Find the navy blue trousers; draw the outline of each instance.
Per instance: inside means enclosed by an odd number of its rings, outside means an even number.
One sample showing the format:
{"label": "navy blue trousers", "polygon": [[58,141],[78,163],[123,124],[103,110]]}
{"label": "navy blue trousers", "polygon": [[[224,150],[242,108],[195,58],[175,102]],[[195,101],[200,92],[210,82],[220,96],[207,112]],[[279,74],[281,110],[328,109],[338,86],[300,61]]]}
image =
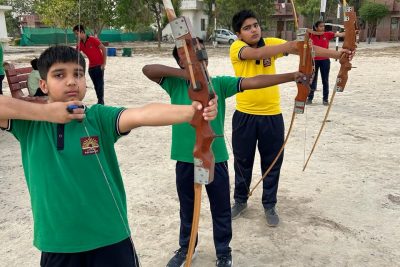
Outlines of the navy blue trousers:
{"label": "navy blue trousers", "polygon": [[42,252],[40,264],[41,267],[129,267],[139,267],[140,265],[135,249],[129,238],[128,238],[120,242],[107,246],[88,251],[73,253],[60,253]]}
{"label": "navy blue trousers", "polygon": [[2,89],[2,82],[5,76],[4,75],[0,75],[0,94],[3,94]]}
{"label": "navy blue trousers", "polygon": [[95,90],[98,101],[98,104],[104,104],[104,70],[101,69],[101,66],[94,66],[96,67],[89,68],[89,75],[94,85]]}
{"label": "navy blue trousers", "polygon": [[[232,142],[234,157],[235,180],[234,201],[242,203],[247,202],[249,189],[252,179],[252,173],[256,149],[257,146],[260,155],[261,163],[261,175],[263,175],[278,153],[284,141],[284,123],[282,114],[274,115],[253,115],[240,112],[236,110],[233,116],[232,123]],[[270,208],[275,206],[277,202],[277,193],[281,166],[283,161],[283,152],[267,176],[263,181],[263,186],[262,203],[264,208]]]}
{"label": "navy blue trousers", "polygon": [[[213,182],[205,186],[210,204],[213,226],[213,238],[217,256],[230,254],[231,250],[229,244],[232,238],[232,227],[230,201],[229,178],[227,162],[215,163],[215,173]],[[195,164],[177,161],[176,166],[176,181],[177,191],[180,203],[180,217],[181,223],[180,227],[179,244],[181,248],[188,250],[189,245],[192,222],[194,207],[194,165]]]}
{"label": "navy blue trousers", "polygon": [[315,63],[315,75],[311,85],[311,90],[308,97],[309,100],[313,100],[314,96],[314,92],[316,91],[318,78],[318,70],[320,70],[323,87],[323,101],[328,101],[329,93],[329,78],[330,66],[330,62],[329,58],[324,60],[316,60]]}

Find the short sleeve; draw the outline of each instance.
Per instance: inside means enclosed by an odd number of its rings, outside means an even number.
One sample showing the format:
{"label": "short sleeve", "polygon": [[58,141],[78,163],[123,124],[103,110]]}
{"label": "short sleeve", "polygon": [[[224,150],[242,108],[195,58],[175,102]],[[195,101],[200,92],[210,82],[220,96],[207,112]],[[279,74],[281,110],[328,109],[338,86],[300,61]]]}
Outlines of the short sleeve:
{"label": "short sleeve", "polygon": [[242,60],[240,56],[240,55],[242,51],[245,47],[248,47],[248,45],[244,42],[240,40],[235,40],[237,41],[233,42],[230,48],[230,55],[231,61],[234,65],[234,63]]}
{"label": "short sleeve", "polygon": [[235,77],[229,76],[217,76],[212,79],[212,82],[215,90],[218,90],[217,94],[225,99],[230,97],[241,91],[240,87],[242,78]]}

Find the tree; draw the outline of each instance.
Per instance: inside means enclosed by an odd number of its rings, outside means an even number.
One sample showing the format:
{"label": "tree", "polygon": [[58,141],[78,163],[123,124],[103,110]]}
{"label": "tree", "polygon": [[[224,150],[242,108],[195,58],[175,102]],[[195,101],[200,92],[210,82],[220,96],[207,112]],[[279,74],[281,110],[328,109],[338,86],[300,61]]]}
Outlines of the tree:
{"label": "tree", "polygon": [[116,5],[116,18],[113,22],[112,26],[119,28],[123,28],[130,31],[139,31],[147,26],[148,27],[153,23],[152,16],[151,12],[149,10],[142,0],[119,0]]}
{"label": "tree", "polygon": [[7,30],[10,35],[11,36],[15,37],[19,35],[20,34],[20,30],[19,26],[20,26],[18,18],[19,16],[29,14],[33,14],[34,12],[33,4],[34,0],[0,0],[0,5],[7,5],[12,6],[13,10],[5,12],[5,16],[6,20]]}
{"label": "tree", "polygon": [[34,0],[0,0],[0,5],[8,5],[13,7],[13,8],[12,12],[17,16],[29,14],[33,14],[34,12],[33,5],[34,7]]}
{"label": "tree", "polygon": [[161,49],[162,29],[162,13],[164,9],[164,7],[162,1],[163,0],[144,0],[146,6],[153,16],[153,17],[155,20],[157,28],[157,32],[158,48]]}
{"label": "tree", "polygon": [[84,25],[88,28],[93,30],[93,34],[96,36],[100,34],[102,29],[107,25],[111,25],[113,20],[115,19],[115,13],[116,1],[112,0],[88,0],[84,1],[74,0],[35,0],[35,12],[40,15],[41,20],[47,25],[51,26],[60,27],[66,31],[68,29],[79,23]]}
{"label": "tree", "polygon": [[58,27],[64,29],[65,35],[65,43],[68,43],[67,34],[67,30],[73,27],[75,23],[73,18],[76,18],[78,15],[78,9],[75,0],[60,0],[56,1],[48,0],[40,0],[35,3],[35,7],[36,13],[40,15],[41,21],[46,25],[54,27]]}
{"label": "tree", "polygon": [[368,40],[368,44],[372,43],[371,42],[371,39],[373,35],[376,31],[377,26],[381,19],[385,17],[389,12],[389,9],[383,4],[371,2],[367,2],[363,4],[359,10],[359,13],[361,17],[367,24],[368,31],[367,34]]}
{"label": "tree", "polygon": [[[86,0],[84,1],[80,1],[80,18],[81,23],[87,27],[93,30],[93,34],[97,37],[105,26],[111,26],[116,18],[117,18],[115,10],[117,5],[117,1],[113,0]],[[75,16],[75,25],[78,21]],[[79,2],[79,1],[75,0],[75,2]]]}
{"label": "tree", "polygon": [[217,22],[219,26],[226,28],[231,29],[232,19],[233,14],[234,14],[240,10],[244,9],[248,9],[253,10],[257,14],[259,21],[260,25],[265,29],[268,24],[268,19],[275,11],[274,0],[266,0],[262,1],[256,0],[216,0],[216,10],[218,22]]}

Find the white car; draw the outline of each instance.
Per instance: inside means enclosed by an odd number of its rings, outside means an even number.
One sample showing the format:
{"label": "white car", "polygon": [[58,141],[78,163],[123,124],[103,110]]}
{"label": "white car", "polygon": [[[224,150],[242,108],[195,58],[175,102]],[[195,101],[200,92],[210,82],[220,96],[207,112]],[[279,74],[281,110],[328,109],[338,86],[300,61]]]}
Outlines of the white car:
{"label": "white car", "polygon": [[225,29],[218,29],[214,31],[215,41],[218,43],[223,43],[232,44],[238,37],[233,33],[229,30]]}

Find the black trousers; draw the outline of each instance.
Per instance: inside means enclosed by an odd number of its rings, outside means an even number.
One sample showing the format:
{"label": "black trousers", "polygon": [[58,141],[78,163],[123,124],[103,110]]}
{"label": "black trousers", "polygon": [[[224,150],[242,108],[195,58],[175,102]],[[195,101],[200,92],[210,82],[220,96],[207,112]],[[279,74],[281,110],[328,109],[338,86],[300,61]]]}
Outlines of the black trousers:
{"label": "black trousers", "polygon": [[[278,153],[284,141],[284,123],[282,114],[274,115],[253,115],[240,112],[236,110],[233,116],[232,123],[232,142],[234,158],[235,180],[234,201],[242,203],[247,202],[249,189],[252,179],[252,173],[256,149],[257,146],[260,155],[261,163],[261,175],[263,175]],[[262,203],[264,208],[270,208],[275,206],[277,202],[277,193],[281,167],[283,160],[283,152],[267,176],[263,181],[263,186]]]}
{"label": "black trousers", "polygon": [[139,260],[130,239],[128,238],[115,244],[88,251],[76,253],[56,253],[42,252],[40,266],[43,267],[139,267]]}
{"label": "black trousers", "polygon": [[89,68],[89,75],[94,85],[95,90],[98,101],[98,104],[104,104],[104,70],[101,69],[101,66],[94,66],[96,67]]}
{"label": "black trousers", "polygon": [[313,100],[314,96],[314,92],[316,91],[318,78],[318,70],[320,70],[323,87],[323,101],[328,101],[329,95],[329,78],[330,66],[330,62],[329,58],[324,60],[316,60],[315,63],[315,75],[313,80],[311,86],[310,85],[311,90],[308,97],[309,100]]}
{"label": "black trousers", "polygon": [[[227,162],[215,163],[215,173],[213,182],[205,186],[209,198],[213,225],[213,238],[217,256],[230,254],[231,250],[229,244],[232,238],[232,225],[230,203],[229,178]],[[194,206],[194,164],[178,161],[176,164],[176,181],[177,191],[180,203],[180,217],[181,223],[180,227],[179,244],[182,249],[188,250],[189,245],[192,222]]]}
{"label": "black trousers", "polygon": [[3,94],[2,87],[2,82],[5,76],[4,75],[0,75],[0,94]]}

